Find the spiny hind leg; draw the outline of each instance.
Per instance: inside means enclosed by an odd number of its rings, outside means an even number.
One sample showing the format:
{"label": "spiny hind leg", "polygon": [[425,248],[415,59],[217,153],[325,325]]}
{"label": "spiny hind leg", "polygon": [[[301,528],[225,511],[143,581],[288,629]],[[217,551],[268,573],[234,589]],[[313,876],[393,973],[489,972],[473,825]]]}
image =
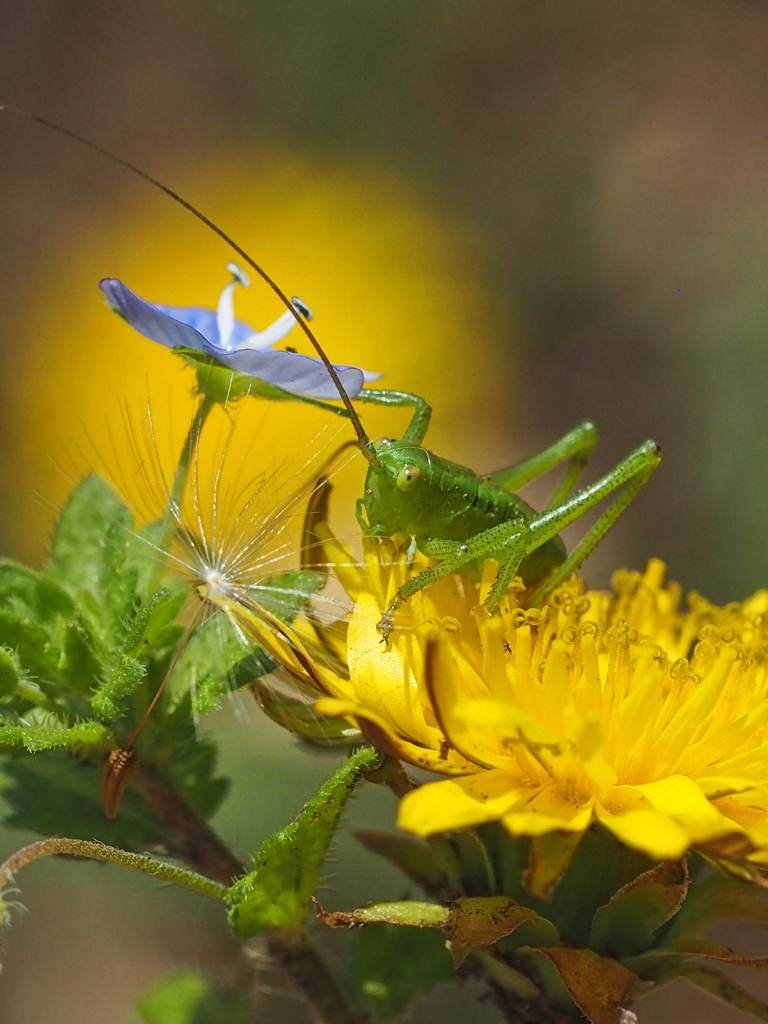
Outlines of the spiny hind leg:
{"label": "spiny hind leg", "polygon": [[[635,450],[605,476],[558,506],[545,511],[530,522],[530,545],[524,554],[529,554],[614,492],[619,493],[565,560],[530,597],[529,604],[535,604],[566,579],[583,561],[631,503],[657,467],[661,458],[660,448],[650,440]],[[485,605],[491,610],[497,607],[520,563],[514,553],[504,562]]]}
{"label": "spiny hind leg", "polygon": [[497,552],[501,543],[510,550],[510,558],[517,558],[518,565],[530,547],[527,524],[518,520],[514,524],[508,523],[492,527],[463,542],[437,539],[428,539],[421,542],[419,548],[426,556],[437,559],[436,564],[423,570],[404,584],[396,593],[377,625],[377,629],[386,641],[392,630],[395,613],[401,604],[430,584],[476,560],[488,557]]}
{"label": "spiny hind leg", "polygon": [[489,481],[511,493],[515,493],[532,480],[544,474],[569,459],[569,464],[545,508],[547,510],[562,503],[569,495],[583,470],[597,442],[597,430],[591,422],[583,422],[543,451],[523,461],[491,474]]}

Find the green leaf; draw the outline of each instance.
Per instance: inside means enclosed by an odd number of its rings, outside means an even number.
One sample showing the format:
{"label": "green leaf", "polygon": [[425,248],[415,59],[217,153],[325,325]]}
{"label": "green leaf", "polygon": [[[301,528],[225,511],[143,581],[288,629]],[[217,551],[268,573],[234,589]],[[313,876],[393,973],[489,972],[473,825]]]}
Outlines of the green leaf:
{"label": "green leaf", "polygon": [[253,858],[254,869],[245,877],[237,881],[228,892],[232,907],[228,919],[239,938],[248,938],[269,927],[295,933],[300,929],[310,900],[317,883],[319,872],[345,804],[362,773],[375,767],[381,756],[371,748],[366,747],[352,755],[305,806],[294,822],[265,840]]}
{"label": "green leaf", "polygon": [[2,763],[2,772],[9,784],[3,790],[3,798],[10,810],[3,823],[8,827],[34,832],[46,837],[65,835],[77,839],[96,840],[132,851],[162,848],[166,839],[163,827],[148,804],[135,789],[129,787],[123,798],[118,819],[107,820],[101,802],[101,767],[74,759],[69,753],[61,751],[46,751],[32,756],[6,758]]}
{"label": "green leaf", "polygon": [[[224,777],[216,775],[218,749],[215,742],[199,734],[192,717],[189,693],[172,706],[161,700],[150,716],[137,743],[137,750],[142,762],[170,780],[174,787],[194,808],[202,816],[208,818],[216,811],[229,789],[229,781]],[[147,677],[148,700],[153,694],[159,680]]]}
{"label": "green leaf", "polygon": [[25,566],[10,560],[0,559],[0,602],[4,609],[14,612],[18,617],[26,617],[33,612],[36,606],[36,597],[39,578],[39,574]]}
{"label": "green leaf", "polygon": [[188,702],[181,712],[186,716],[187,734],[183,741],[171,743],[171,751],[167,766],[168,773],[176,788],[201,816],[207,819],[213,816],[229,790],[230,782],[227,778],[215,775],[218,758],[218,747],[214,741],[195,735]]}
{"label": "green leaf", "polygon": [[109,598],[109,607],[102,610],[111,614],[126,610],[126,591],[133,597],[133,589],[126,586],[124,575],[126,564],[126,538],[132,527],[132,518],[128,508],[104,480],[94,474],[84,478],[70,496],[54,529],[52,541],[52,563],[45,575],[75,598],[82,591],[88,591],[98,599]]}
{"label": "green leaf", "polygon": [[104,654],[96,640],[91,629],[83,618],[79,614],[75,621],[68,623],[64,633],[62,673],[71,688],[89,697],[91,692],[100,682],[104,668],[102,662]]}
{"label": "green leaf", "polygon": [[174,621],[188,597],[188,589],[179,583],[177,590],[165,587],[146,601],[133,624],[126,642],[126,648],[132,642],[136,648],[142,641],[152,649],[158,650],[175,645],[183,633],[184,627]]}
{"label": "green leaf", "polygon": [[18,662],[16,658],[12,652],[5,648],[0,647],[0,697],[9,696],[15,692],[20,678]]}
{"label": "green leaf", "polygon": [[110,675],[98,688],[91,697],[91,704],[95,712],[109,721],[113,721],[120,716],[119,700],[135,691],[144,677],[146,670],[144,666],[135,659],[125,654],[119,654]]}
{"label": "green leaf", "polygon": [[664,861],[638,876],[619,890],[608,903],[598,909],[594,915],[589,947],[602,954],[623,958],[641,953],[653,945],[657,930],[674,916],[683,904],[688,888],[688,878],[685,866],[678,862]]}
{"label": "green leaf", "polygon": [[257,677],[274,670],[274,662],[262,650],[243,638],[224,614],[214,614],[194,631],[178,660],[174,673],[175,680],[188,680],[187,684],[194,695],[194,706],[198,715],[217,709],[222,694],[247,684]]}
{"label": "green leaf", "polygon": [[101,751],[109,750],[114,744],[114,735],[103,724],[93,721],[84,721],[69,728],[14,726],[0,726],[0,748],[22,748],[31,753],[59,748],[67,748],[74,751],[92,750]]}
{"label": "green leaf", "polygon": [[168,977],[157,982],[139,999],[136,1009],[143,1024],[249,1024],[253,1019],[253,1008],[246,988],[225,989],[214,985],[201,973],[196,971],[186,971]]}
{"label": "green leaf", "polygon": [[292,624],[297,614],[315,592],[322,588],[326,581],[324,575],[311,569],[283,574],[250,588],[250,594],[263,608],[287,624]]}
{"label": "green leaf", "polygon": [[200,972],[188,971],[170,976],[155,983],[138,1001],[136,1007],[137,1013],[144,1024],[192,1024],[195,1011],[209,990],[210,986],[208,981]]}
{"label": "green leaf", "polygon": [[33,621],[19,618],[3,608],[0,612],[0,646],[16,652],[20,666],[25,673],[35,676],[42,687],[48,689],[58,675],[62,654],[44,627]]}
{"label": "green leaf", "polygon": [[693,882],[690,886],[685,901],[664,936],[664,944],[681,943],[696,938],[704,931],[724,921],[752,921],[762,924],[768,924],[768,904],[753,883],[718,872],[700,881]]}
{"label": "green leaf", "polygon": [[381,1016],[390,1017],[400,1014],[415,997],[436,985],[450,981],[454,975],[451,959],[445,947],[444,935],[440,931],[415,928],[403,928],[396,925],[379,925],[356,932],[356,949],[348,967],[349,978],[357,991],[376,1006]]}

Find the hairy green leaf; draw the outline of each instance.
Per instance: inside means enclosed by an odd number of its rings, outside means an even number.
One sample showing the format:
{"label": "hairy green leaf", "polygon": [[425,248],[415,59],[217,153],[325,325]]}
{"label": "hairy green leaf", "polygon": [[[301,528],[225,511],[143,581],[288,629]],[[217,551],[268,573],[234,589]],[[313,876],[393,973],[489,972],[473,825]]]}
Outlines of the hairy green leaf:
{"label": "hairy green leaf", "polygon": [[114,736],[103,724],[93,721],[83,721],[70,728],[60,728],[37,726],[0,726],[0,748],[21,748],[31,753],[59,748],[67,748],[74,751],[93,750],[102,751],[109,750],[114,744]]}
{"label": "hairy green leaf", "polygon": [[305,806],[295,821],[266,839],[253,858],[254,870],[233,885],[229,894],[231,904],[230,921],[235,932],[241,938],[248,938],[267,928],[296,931],[300,928],[318,879],[320,869],[348,798],[362,773],[373,768],[379,761],[381,755],[367,746],[352,755]]}
{"label": "hairy green leaf", "polygon": [[68,623],[64,633],[63,646],[63,660],[61,666],[62,675],[69,687],[83,695],[84,698],[89,698],[91,691],[98,686],[103,675],[105,652],[94,636],[93,632],[85,620],[79,614],[74,621]]}
{"label": "hairy green leaf", "polygon": [[99,603],[97,608],[105,625],[129,611],[134,594],[134,585],[127,572],[126,539],[132,527],[132,517],[127,507],[106,482],[95,474],[84,478],[70,496],[54,529],[52,544],[53,561],[45,575],[75,598],[83,591],[89,592]]}
{"label": "hairy green leaf", "polygon": [[44,627],[33,621],[19,618],[5,609],[0,609],[0,645],[17,653],[20,667],[27,673],[36,677],[36,681],[45,689],[49,689],[52,682],[58,675],[62,654]]}
{"label": "hairy green leaf", "polygon": [[184,680],[193,696],[195,709],[198,714],[206,713],[217,708],[222,694],[247,684],[257,677],[274,670],[274,662],[259,648],[240,636],[229,620],[223,615],[215,614],[197,628],[192,635],[178,661],[174,674],[175,680]]}
{"label": "hairy green leaf", "polygon": [[27,617],[36,608],[36,598],[39,576],[35,571],[21,564],[5,559],[0,559],[0,602],[5,609],[13,612],[20,617]]}
{"label": "hairy green leaf", "polygon": [[113,668],[108,677],[91,696],[91,704],[95,712],[110,721],[114,720],[119,717],[120,713],[118,702],[124,697],[134,692],[141,682],[146,672],[145,667],[135,659],[125,654],[119,654]]}

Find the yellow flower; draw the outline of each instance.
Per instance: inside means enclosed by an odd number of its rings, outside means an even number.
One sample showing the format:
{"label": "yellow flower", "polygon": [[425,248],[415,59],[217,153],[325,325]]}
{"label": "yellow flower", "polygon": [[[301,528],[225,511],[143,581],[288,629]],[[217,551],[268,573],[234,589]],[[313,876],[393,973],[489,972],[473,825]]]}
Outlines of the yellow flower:
{"label": "yellow flower", "polygon": [[353,719],[371,742],[403,761],[450,778],[421,785],[401,801],[398,826],[422,837],[499,820],[512,836],[551,836],[565,852],[595,820],[625,844],[655,859],[677,859],[692,847],[725,860],[743,859],[768,865],[768,671],[768,591],[761,591],[742,604],[715,607],[695,593],[688,598],[688,610],[680,609],[680,587],[663,584],[665,565],[652,559],[644,574],[622,571],[613,578],[614,593],[586,592],[578,579],[557,590],[542,609],[521,609],[514,584],[497,613],[489,615],[481,605],[497,569],[488,562],[480,584],[452,575],[424,589],[403,606],[389,644],[384,644],[375,626],[398,586],[428,563],[419,555],[408,565],[404,551],[389,542],[366,546],[365,567],[357,567],[337,542],[325,535],[325,551],[355,604],[345,637],[347,673],[318,665],[318,641],[292,635],[293,654],[273,636],[269,648],[278,661],[327,695],[316,704],[320,713]]}

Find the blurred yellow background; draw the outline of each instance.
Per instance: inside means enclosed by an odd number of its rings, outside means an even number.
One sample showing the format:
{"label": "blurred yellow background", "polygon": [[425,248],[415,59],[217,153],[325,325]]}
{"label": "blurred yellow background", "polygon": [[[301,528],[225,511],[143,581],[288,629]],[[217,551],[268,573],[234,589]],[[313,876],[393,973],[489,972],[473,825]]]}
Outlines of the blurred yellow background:
{"label": "blurred yellow background", "polygon": [[[588,473],[592,480],[648,436],[662,443],[665,461],[649,486],[585,567],[591,584],[605,585],[613,568],[663,556],[673,577],[723,603],[768,583],[766,439],[768,435],[768,191],[766,187],[768,100],[768,9],[752,0],[651,0],[624,6],[605,0],[503,0],[353,4],[346,0],[238,0],[226,6],[204,0],[32,1],[0,12],[0,95],[62,121],[163,177],[227,228],[286,289],[314,307],[317,333],[332,358],[384,372],[383,385],[420,392],[436,406],[429,445],[445,456],[487,471],[529,454],[588,417],[600,427],[601,443]],[[192,374],[105,309],[96,285],[101,276],[118,276],[142,296],[166,303],[214,305],[231,255],[221,243],[166,199],[84,149],[6,116],[0,145],[0,547],[5,555],[41,563],[54,509],[64,500],[72,467],[111,457],[107,426],[119,435],[123,403],[140,415],[148,400],[161,430],[189,413]],[[0,989],[1,1024],[132,1021],[135,996],[172,967],[199,963],[226,977],[231,949],[224,927],[196,901],[104,869],[58,862],[31,868],[21,881],[29,914],[8,933]],[[215,823],[242,855],[294,814],[336,760],[299,748],[242,701],[206,725],[218,733],[235,789]],[[319,432],[329,417],[297,406],[270,408],[249,400],[247,438],[257,433],[254,472],[269,471]],[[403,883],[345,837],[327,880],[338,906],[399,892]],[[680,986],[641,1004],[644,1021],[736,1020],[725,1008]],[[430,996],[412,1012],[424,1021],[496,1020],[471,991]],[[237,296],[238,315],[260,328],[280,313],[275,298],[259,283]],[[354,807],[355,822],[378,826],[393,807],[371,790]],[[265,995],[264,1020],[304,1022],[304,1009],[288,998]],[[406,414],[362,407],[371,434],[402,431]],[[340,480],[335,508],[348,508],[365,468],[351,464]],[[0,853],[10,852],[28,837],[0,831]]]}

